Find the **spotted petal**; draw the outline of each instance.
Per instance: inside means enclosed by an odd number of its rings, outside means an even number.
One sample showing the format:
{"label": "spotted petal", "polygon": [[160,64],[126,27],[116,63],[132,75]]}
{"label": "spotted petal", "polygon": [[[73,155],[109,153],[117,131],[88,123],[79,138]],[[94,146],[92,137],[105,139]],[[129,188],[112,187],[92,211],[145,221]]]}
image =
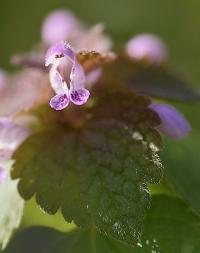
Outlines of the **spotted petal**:
{"label": "spotted petal", "polygon": [[74,104],[78,105],[82,105],[87,102],[88,99],[90,95],[90,93],[87,89],[83,88],[76,90],[71,90],[70,93],[70,99]]}
{"label": "spotted petal", "polygon": [[67,94],[65,93],[63,94],[58,94],[53,97],[50,101],[50,105],[53,109],[57,110],[61,110],[67,107],[69,103],[69,99]]}

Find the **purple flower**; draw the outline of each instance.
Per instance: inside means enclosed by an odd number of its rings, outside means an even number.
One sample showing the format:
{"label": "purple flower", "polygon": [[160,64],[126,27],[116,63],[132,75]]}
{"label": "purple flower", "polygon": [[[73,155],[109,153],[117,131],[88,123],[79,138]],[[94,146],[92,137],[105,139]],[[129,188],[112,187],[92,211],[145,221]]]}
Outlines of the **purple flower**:
{"label": "purple flower", "polygon": [[7,170],[0,164],[0,183],[1,185],[4,181],[5,182],[6,179],[8,174]]}
{"label": "purple flower", "polygon": [[[89,97],[90,93],[85,87],[86,78],[83,67],[79,63],[76,58],[76,54],[69,44],[62,42],[56,44],[49,48],[46,54],[46,61],[45,65],[47,66],[52,65],[50,72],[50,79],[51,85],[56,94],[50,101],[50,106],[56,110],[61,110],[67,107],[70,101],[77,105],[81,105],[87,102]],[[67,59],[71,62],[72,66],[71,67],[71,71],[68,78],[67,74],[63,70],[67,70],[67,68],[65,69]],[[69,81],[69,88],[67,82]]]}
{"label": "purple flower", "polygon": [[190,125],[183,115],[172,106],[167,104],[152,104],[151,103],[150,108],[157,112],[160,118],[161,122],[161,124],[157,127],[160,132],[169,137],[176,140],[182,139],[186,138],[191,130],[191,126]]}
{"label": "purple flower", "polygon": [[167,50],[162,40],[156,36],[155,35],[147,34],[143,34],[136,36],[129,40],[126,45],[126,52],[129,57],[135,60],[140,60],[145,59],[149,61],[150,63],[155,64],[159,64],[166,60],[167,56]]}
{"label": "purple flower", "polygon": [[62,40],[69,40],[77,35],[77,34],[81,28],[79,23],[75,16],[69,11],[63,10],[58,10],[48,15],[44,21],[42,28],[42,37],[43,41],[49,45],[51,45],[56,43]]}

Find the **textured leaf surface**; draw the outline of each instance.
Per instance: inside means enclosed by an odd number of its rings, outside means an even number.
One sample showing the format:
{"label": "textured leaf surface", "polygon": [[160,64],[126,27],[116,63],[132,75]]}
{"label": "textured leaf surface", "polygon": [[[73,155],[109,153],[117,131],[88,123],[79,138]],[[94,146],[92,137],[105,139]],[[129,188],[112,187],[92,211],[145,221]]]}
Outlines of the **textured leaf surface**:
{"label": "textured leaf surface", "polygon": [[165,148],[162,156],[164,161],[169,182],[170,182],[178,193],[181,194],[184,199],[200,214],[200,158],[199,154],[200,146],[200,133],[193,131],[187,139],[180,142],[172,143],[168,140],[165,140]]}
{"label": "textured leaf surface", "polygon": [[148,65],[143,62],[135,63],[123,58],[118,58],[120,59],[112,64],[108,65],[105,74],[106,79],[116,80],[120,83],[126,84],[131,90],[152,96],[169,99],[183,101],[195,101],[200,100],[200,92],[196,91],[178,74],[171,72],[171,70],[164,66],[152,66]]}
{"label": "textured leaf surface", "polygon": [[6,253],[42,252],[49,253],[53,252],[62,253],[103,253],[157,253],[200,253],[200,243],[199,239],[200,235],[200,228],[199,224],[200,220],[189,208],[183,201],[177,198],[161,195],[154,195],[152,201],[152,206],[147,215],[144,226],[144,232],[140,246],[134,247],[129,247],[112,239],[103,236],[94,230],[76,230],[66,234],[58,232],[52,229],[37,227],[26,230],[17,235],[7,248]]}
{"label": "textured leaf surface", "polygon": [[[17,182],[12,181],[9,177],[8,177],[4,183],[0,184],[0,250],[5,248],[13,232],[20,224],[21,219],[22,217],[24,205],[24,201],[23,200],[19,195],[17,191]],[[6,166],[9,171],[10,168],[10,164],[9,162]]]}
{"label": "textured leaf surface", "polygon": [[30,199],[35,193],[38,204],[48,213],[55,214],[60,207],[65,218],[69,222],[73,220],[78,225],[84,227],[93,224],[104,233],[131,244],[139,239],[141,228],[141,224],[146,210],[149,205],[149,197],[147,183],[158,183],[162,175],[162,167],[157,155],[145,141],[140,139],[139,140],[130,135],[131,130],[125,128],[118,121],[108,122],[107,120],[106,124],[102,122],[97,122],[79,133],[60,131],[59,134],[54,132],[36,134],[28,139],[17,152],[15,156],[17,162],[12,175],[15,178],[21,177],[18,187],[20,193],[24,199]]}
{"label": "textured leaf surface", "polygon": [[[55,214],[60,207],[64,217],[69,222],[73,221],[81,227],[95,226],[103,233],[130,244],[139,241],[143,219],[150,202],[147,184],[160,182],[162,175],[162,167],[157,152],[161,146],[160,136],[154,128],[159,122],[158,116],[148,106],[150,102],[147,98],[128,93],[115,92],[106,94],[99,99],[88,113],[83,114],[83,123],[76,128],[60,122],[58,127],[51,131],[46,130],[32,136],[19,148],[14,157],[16,161],[12,174],[13,178],[20,178],[18,188],[21,195],[25,200],[29,199],[35,194],[36,200],[42,209],[51,214]],[[66,120],[69,114],[58,114],[61,120]]]}

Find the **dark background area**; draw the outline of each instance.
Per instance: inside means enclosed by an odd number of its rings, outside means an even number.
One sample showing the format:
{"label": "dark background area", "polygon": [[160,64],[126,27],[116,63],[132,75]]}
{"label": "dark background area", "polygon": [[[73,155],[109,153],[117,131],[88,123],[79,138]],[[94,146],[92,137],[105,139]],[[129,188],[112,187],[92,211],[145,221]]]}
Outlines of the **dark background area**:
{"label": "dark background area", "polygon": [[170,0],[166,1],[162,0],[73,0],[36,0],[32,1],[26,0],[0,0],[0,66],[4,68],[11,69],[9,62],[10,56],[16,52],[29,50],[34,44],[40,40],[40,29],[43,18],[51,11],[62,8],[68,8],[75,12],[76,15],[90,25],[94,24],[98,22],[103,22],[107,28],[107,32],[113,39],[115,44],[123,43],[131,36],[142,32],[155,33],[163,38],[168,46],[170,53],[170,64],[178,66],[179,71],[184,72],[190,81],[197,85],[200,83],[200,24],[200,1],[194,0]]}

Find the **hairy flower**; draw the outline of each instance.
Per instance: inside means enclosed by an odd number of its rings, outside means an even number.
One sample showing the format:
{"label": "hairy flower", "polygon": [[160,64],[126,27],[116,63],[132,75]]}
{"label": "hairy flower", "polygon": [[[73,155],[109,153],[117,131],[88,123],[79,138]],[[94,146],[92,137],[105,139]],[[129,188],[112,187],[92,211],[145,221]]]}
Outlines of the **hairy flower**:
{"label": "hairy flower", "polygon": [[160,118],[161,122],[161,124],[157,127],[160,132],[169,137],[176,140],[182,139],[186,138],[191,130],[191,126],[190,125],[183,115],[172,106],[167,104],[152,104],[151,103],[150,108],[157,112]]}
{"label": "hairy flower", "polygon": [[[46,55],[46,61],[45,65],[47,66],[52,65],[50,72],[50,79],[51,85],[56,95],[52,98],[50,102],[50,106],[56,110],[61,110],[67,107],[70,101],[77,105],[81,105],[87,102],[88,98],[89,98],[90,92],[85,88],[85,84],[86,80],[85,75],[83,68],[79,63],[76,58],[76,54],[69,44],[65,43],[66,42],[62,42],[56,44],[49,48]],[[64,70],[66,65],[65,64],[68,59],[72,65],[68,80],[67,79],[66,74],[61,71],[62,67]],[[69,81],[69,88],[67,83]]]}
{"label": "hairy flower", "polygon": [[159,64],[166,60],[167,56],[167,50],[164,43],[161,39],[154,35],[150,34],[143,34],[136,36],[129,40],[126,45],[126,52],[128,56],[134,60],[140,60],[145,59],[149,61],[150,63],[155,64]]}

